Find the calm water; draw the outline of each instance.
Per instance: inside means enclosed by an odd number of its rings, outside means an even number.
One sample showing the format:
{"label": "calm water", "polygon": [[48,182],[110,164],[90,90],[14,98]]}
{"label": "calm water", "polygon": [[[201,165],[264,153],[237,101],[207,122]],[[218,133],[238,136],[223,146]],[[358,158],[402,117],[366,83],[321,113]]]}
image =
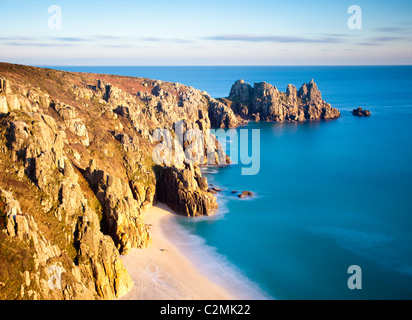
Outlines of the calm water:
{"label": "calm water", "polygon": [[[339,120],[296,124],[251,123],[248,128],[260,128],[261,144],[261,170],[257,176],[244,176],[240,174],[240,165],[211,169],[207,175],[209,182],[224,189],[219,196],[220,213],[210,218],[195,219],[177,218],[181,226],[204,242],[216,256],[223,257],[227,265],[232,264],[270,296],[279,299],[412,299],[412,67],[111,67],[59,67],[68,71],[96,72],[145,77],[183,83],[205,91],[215,97],[227,96],[232,84],[241,78],[250,83],[264,81],[274,84],[280,90],[285,91],[287,84],[291,83],[298,87],[314,78],[325,100],[341,110],[342,116]],[[352,265],[359,265],[362,269],[362,290],[349,290],[347,268]],[[371,118],[356,118],[348,111],[358,106],[370,109],[373,114]],[[245,200],[231,194],[231,190],[251,190],[257,197]]]}

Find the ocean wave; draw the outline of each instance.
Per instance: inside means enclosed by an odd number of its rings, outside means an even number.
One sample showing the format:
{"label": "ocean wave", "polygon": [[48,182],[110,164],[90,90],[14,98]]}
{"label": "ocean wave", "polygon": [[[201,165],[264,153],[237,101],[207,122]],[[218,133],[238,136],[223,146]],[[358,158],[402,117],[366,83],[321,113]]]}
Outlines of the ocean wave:
{"label": "ocean wave", "polygon": [[202,175],[205,174],[214,174],[218,173],[218,170],[216,168],[210,167],[203,167],[199,170],[201,170]]}

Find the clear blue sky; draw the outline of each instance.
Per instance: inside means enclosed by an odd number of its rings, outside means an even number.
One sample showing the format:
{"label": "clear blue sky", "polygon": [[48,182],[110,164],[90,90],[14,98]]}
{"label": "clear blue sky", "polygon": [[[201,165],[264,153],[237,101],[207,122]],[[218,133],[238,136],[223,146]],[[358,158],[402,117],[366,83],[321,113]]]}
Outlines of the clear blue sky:
{"label": "clear blue sky", "polygon": [[[89,1],[67,0],[63,1],[25,0],[0,0],[0,61],[28,64],[47,65],[329,65],[374,64],[412,64],[412,0],[383,1],[379,0],[296,0],[286,1],[262,0],[258,1],[228,0],[191,1],[181,0],[138,1],[112,0]],[[347,23],[350,16],[347,9],[354,4],[362,8],[362,30],[349,30]],[[47,12],[50,5],[59,5],[62,11],[62,28],[51,30],[48,26],[49,19],[52,15]]]}

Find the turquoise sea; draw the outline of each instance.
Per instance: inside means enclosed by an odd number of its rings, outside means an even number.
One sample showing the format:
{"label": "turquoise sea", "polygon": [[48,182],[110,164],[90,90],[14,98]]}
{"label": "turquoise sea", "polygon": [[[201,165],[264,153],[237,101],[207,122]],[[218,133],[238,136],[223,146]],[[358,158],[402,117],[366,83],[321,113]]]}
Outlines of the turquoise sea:
{"label": "turquoise sea", "polygon": [[[226,97],[235,80],[242,79],[249,83],[267,81],[283,92],[290,82],[298,87],[314,78],[324,99],[342,112],[341,118],[331,121],[315,121],[302,124],[250,123],[247,128],[260,129],[261,151],[260,173],[253,176],[241,176],[241,165],[206,169],[209,182],[225,190],[218,195],[219,211],[214,217],[195,219],[176,217],[182,232],[189,233],[194,246],[203,246],[197,251],[209,269],[213,269],[246,296],[254,298],[295,299],[412,299],[412,66],[358,67],[312,67],[52,67],[60,70],[105,73],[143,77],[183,83],[208,92],[212,97]],[[349,275],[347,271],[350,265],[358,265],[362,271],[362,290],[350,290],[347,285]],[[371,110],[372,118],[355,118],[349,111],[358,106]],[[231,190],[251,190],[256,196],[251,199],[239,199]]]}

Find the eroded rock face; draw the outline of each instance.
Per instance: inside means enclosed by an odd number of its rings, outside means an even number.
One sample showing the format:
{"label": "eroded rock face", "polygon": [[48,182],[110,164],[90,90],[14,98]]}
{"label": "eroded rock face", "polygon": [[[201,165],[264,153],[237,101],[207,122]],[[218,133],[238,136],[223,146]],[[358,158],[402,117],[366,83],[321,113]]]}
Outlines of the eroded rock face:
{"label": "eroded rock face", "polygon": [[145,248],[151,244],[151,237],[147,225],[144,223],[138,203],[135,199],[127,181],[125,181],[117,177],[108,174],[103,171],[89,167],[86,171],[86,177],[94,188],[97,196],[104,209],[103,216],[103,223],[107,233],[111,236],[121,254],[127,254],[131,248]]}
{"label": "eroded rock face", "polygon": [[13,111],[18,110],[28,112],[38,112],[41,107],[48,107],[50,102],[50,98],[48,94],[40,91],[36,87],[28,90],[21,90],[15,91],[11,90],[10,81],[4,77],[0,77],[0,114],[6,114]]}
{"label": "eroded rock face", "polygon": [[56,175],[60,175],[64,172],[65,160],[63,153],[64,144],[63,139],[53,118],[49,116],[41,114],[32,114],[32,122],[18,121],[12,121],[8,123],[8,131],[7,136],[8,144],[14,159],[23,161],[25,168],[26,175],[44,192],[50,196],[50,202],[46,204],[46,211],[50,209],[55,201],[57,201],[60,187],[56,182]]}
{"label": "eroded rock face", "polygon": [[66,105],[63,103],[59,103],[51,102],[51,106],[60,116],[64,121],[65,124],[69,130],[81,138],[82,143],[87,147],[90,143],[88,132],[86,127],[83,121],[73,107]]}
{"label": "eroded rock face", "polygon": [[181,215],[194,217],[196,216],[211,215],[217,207],[216,197],[210,193],[207,192],[207,179],[201,176],[200,170],[191,166],[186,166],[186,169],[179,169],[171,167],[159,167],[157,191],[158,200],[166,204],[172,209]]}
{"label": "eroded rock face", "polygon": [[[97,217],[92,215],[80,217],[75,231],[76,237],[74,241],[78,243],[79,249],[77,258],[78,264],[69,264],[60,249],[45,238],[31,215],[22,212],[19,202],[14,199],[11,193],[0,188],[0,198],[3,203],[7,217],[7,235],[12,238],[16,238],[20,241],[32,247],[34,269],[24,272],[24,283],[21,287],[21,294],[23,298],[26,294],[33,299],[65,299],[70,300],[79,299],[86,300],[98,298],[111,299],[121,296],[130,290],[133,283],[122,263],[110,237],[104,236],[96,227]],[[60,278],[58,283],[53,282],[51,271],[57,269],[60,273]],[[92,222],[88,219],[95,220]]]}
{"label": "eroded rock face", "polygon": [[[58,246],[54,245],[41,233],[33,216],[22,212],[19,202],[7,191],[0,189],[0,198],[4,200],[7,217],[7,224],[6,228],[8,236],[33,245],[34,251],[33,257],[36,268],[28,271],[28,279],[33,279],[30,297],[38,299],[92,299],[97,298],[112,299],[121,295],[130,289],[133,284],[119,257],[119,253],[111,238],[103,235],[100,229],[100,220],[94,211],[89,208],[88,203],[78,182],[78,177],[71,163],[65,155],[64,148],[64,134],[52,117],[42,114],[29,114],[30,118],[23,121],[11,121],[7,123],[7,145],[13,159],[24,167],[26,176],[41,190],[43,199],[41,203],[44,213],[52,213],[66,228],[60,232],[65,236],[63,245],[69,246],[73,242],[77,250],[76,263],[67,265],[67,260]],[[62,287],[59,291],[50,288],[46,275],[50,267],[61,267],[65,274]]]}
{"label": "eroded rock face", "polygon": [[113,299],[121,296],[127,293],[133,285],[131,278],[121,261],[117,250],[111,237],[103,234],[96,229],[96,221],[90,221],[87,216],[82,216],[77,223],[75,235],[76,235],[75,241],[79,244],[78,256],[77,257],[79,264],[79,272],[82,277],[89,280],[87,284],[91,290],[95,291],[97,295],[105,299]]}
{"label": "eroded rock face", "polygon": [[4,77],[0,77],[0,93],[2,93],[6,95],[12,93],[10,87],[9,83],[8,82]]}
{"label": "eroded rock face", "polygon": [[235,128],[239,126],[240,122],[236,117],[233,111],[222,103],[218,101],[213,99],[211,102],[209,109],[209,117],[211,122],[211,126],[215,128]]}
{"label": "eroded rock face", "polygon": [[256,121],[262,120],[265,121],[276,121],[280,122],[287,121],[295,121],[302,122],[307,120],[324,119],[334,119],[340,117],[340,112],[336,109],[332,107],[322,99],[321,94],[316,84],[312,79],[309,83],[303,84],[299,91],[292,85],[288,85],[286,93],[280,92],[273,86],[265,82],[255,83],[253,87],[239,79],[232,87],[229,98],[233,103],[233,108],[238,114],[244,118]]}
{"label": "eroded rock face", "polygon": [[241,104],[245,105],[249,105],[252,101],[254,96],[253,88],[243,80],[239,80],[235,82],[235,83],[232,87],[229,96],[230,97],[234,100],[235,100]]}

